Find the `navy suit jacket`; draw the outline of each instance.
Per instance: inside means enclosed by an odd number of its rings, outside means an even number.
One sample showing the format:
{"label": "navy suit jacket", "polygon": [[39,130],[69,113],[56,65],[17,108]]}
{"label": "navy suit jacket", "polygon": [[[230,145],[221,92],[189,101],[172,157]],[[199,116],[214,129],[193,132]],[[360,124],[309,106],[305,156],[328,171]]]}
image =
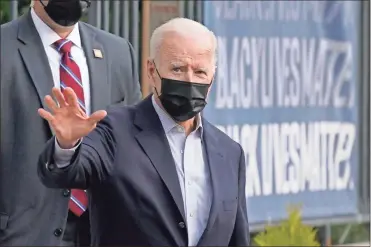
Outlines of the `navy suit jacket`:
{"label": "navy suit jacket", "polygon": [[[45,186],[53,188],[76,188],[89,189],[92,244],[96,246],[118,245],[123,246],[187,246],[187,229],[181,192],[174,162],[162,125],[153,107],[151,97],[147,98],[135,106],[114,106],[109,109],[107,117],[98,124],[95,130],[85,137],[68,167],[59,170],[53,162],[54,138],[49,140],[40,156],[38,167],[39,176]],[[241,146],[208,122],[203,117],[204,142],[210,167],[213,192],[213,199],[208,224],[199,242],[198,246],[249,246],[249,235],[245,193],[245,164],[244,153]]]}

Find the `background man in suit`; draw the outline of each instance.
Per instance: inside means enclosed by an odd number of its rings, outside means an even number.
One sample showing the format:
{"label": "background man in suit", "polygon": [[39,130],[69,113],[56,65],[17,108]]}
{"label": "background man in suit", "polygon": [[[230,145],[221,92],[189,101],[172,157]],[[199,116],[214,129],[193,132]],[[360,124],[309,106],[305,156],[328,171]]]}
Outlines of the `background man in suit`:
{"label": "background man in suit", "polygon": [[[87,200],[85,191],[70,191],[65,186],[62,190],[48,189],[42,185],[37,175],[37,158],[47,140],[53,135],[47,122],[33,113],[41,106],[44,96],[48,94],[53,87],[72,87],[80,97],[80,105],[87,115],[98,109],[104,109],[110,104],[120,102],[125,105],[132,104],[140,100],[141,96],[132,47],[127,41],[89,25],[78,21],[82,13],[88,6],[87,2],[78,0],[48,1],[34,0],[33,7],[28,13],[16,20],[1,26],[1,118],[0,187],[0,245],[31,245],[40,246],[75,245],[77,241],[82,245],[89,245],[85,240],[89,240],[88,215],[84,212]],[[77,228],[80,234],[78,238],[76,232]],[[71,192],[74,197],[70,200]],[[66,227],[67,214],[68,222]]]}
{"label": "background man in suit", "polygon": [[152,81],[155,93],[133,107],[116,106],[107,111],[98,111],[88,117],[80,109],[77,96],[69,87],[62,92],[55,87],[52,91],[59,103],[59,107],[49,95],[44,100],[51,112],[39,108],[39,114],[50,123],[56,134],[56,138],[50,139],[40,157],[38,168],[40,177],[46,186],[57,188],[69,187],[83,189],[90,188],[91,197],[92,244],[96,246],[197,246],[249,246],[249,236],[245,194],[245,162],[242,147],[199,115],[206,104],[206,99],[215,73],[216,37],[204,26],[191,20],[180,18],[167,22],[154,31],[151,40],[151,57],[148,61],[148,76]]}

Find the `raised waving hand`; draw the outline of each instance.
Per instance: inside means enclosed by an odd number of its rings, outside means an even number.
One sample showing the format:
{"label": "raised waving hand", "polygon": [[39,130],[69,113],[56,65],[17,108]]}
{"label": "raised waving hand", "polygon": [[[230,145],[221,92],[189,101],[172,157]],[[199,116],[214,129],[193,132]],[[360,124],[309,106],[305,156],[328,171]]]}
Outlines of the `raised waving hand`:
{"label": "raised waving hand", "polygon": [[108,114],[103,109],[95,112],[89,116],[80,108],[76,94],[71,88],[65,88],[62,93],[60,89],[53,87],[52,93],[58,103],[58,105],[49,94],[43,99],[50,110],[50,112],[42,108],[38,109],[38,112],[41,117],[48,121],[56,136],[58,143],[62,148],[66,149],[74,147],[79,140],[90,133],[96,126],[98,122],[104,118]]}

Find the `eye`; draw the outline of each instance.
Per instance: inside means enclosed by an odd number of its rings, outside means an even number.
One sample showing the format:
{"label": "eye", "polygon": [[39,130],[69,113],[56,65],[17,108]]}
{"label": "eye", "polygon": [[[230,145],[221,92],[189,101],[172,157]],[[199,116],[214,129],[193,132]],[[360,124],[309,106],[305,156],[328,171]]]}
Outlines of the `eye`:
{"label": "eye", "polygon": [[179,67],[174,67],[172,70],[172,71],[177,73],[181,72],[181,68]]}
{"label": "eye", "polygon": [[208,74],[204,71],[200,70],[195,72],[197,73],[195,74],[206,75]]}

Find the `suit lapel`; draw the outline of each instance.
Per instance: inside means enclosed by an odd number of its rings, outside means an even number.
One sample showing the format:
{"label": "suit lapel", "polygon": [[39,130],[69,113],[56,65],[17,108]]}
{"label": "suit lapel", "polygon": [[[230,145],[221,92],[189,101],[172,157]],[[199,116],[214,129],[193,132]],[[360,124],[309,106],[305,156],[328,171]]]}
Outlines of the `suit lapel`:
{"label": "suit lapel", "polygon": [[[96,33],[91,30],[85,23],[81,22],[79,24],[79,28],[82,44],[87,61],[89,73],[89,77],[91,90],[91,106],[92,112],[99,110],[105,109],[107,105],[109,105],[108,99],[110,98],[108,87],[108,67],[106,54],[103,46],[96,38]],[[94,49],[101,51],[103,57],[96,57],[94,53]]]}
{"label": "suit lapel", "polygon": [[205,230],[199,241],[199,245],[202,245],[205,238],[211,230],[214,224],[221,209],[222,202],[224,198],[226,189],[224,186],[229,186],[222,181],[228,181],[228,173],[229,172],[225,171],[226,167],[226,161],[223,153],[218,142],[217,135],[213,132],[213,128],[203,117],[204,139],[204,143],[210,171],[213,191],[213,199],[212,203],[208,222]]}
{"label": "suit lapel", "polygon": [[175,164],[165,133],[155,110],[152,104],[151,95],[144,100],[139,104],[134,123],[140,130],[136,135],[137,140],[151,161],[170,193],[177,206],[177,207],[183,218],[184,221],[185,217],[185,213],[181,190]]}
{"label": "suit lapel", "polygon": [[[183,218],[185,220],[184,206],[180,187],[173,158],[171,153],[170,148],[160,121],[153,107],[150,95],[144,100],[140,104],[136,113],[134,123],[140,129],[135,137],[149,158],[167,187]],[[203,120],[204,136],[204,142],[210,170],[213,192],[213,200],[206,229],[199,242],[201,246],[207,238],[206,237],[210,232],[222,208],[224,197],[229,196],[224,193],[230,189],[223,187],[228,185],[222,181],[228,181],[229,172],[225,170],[228,166],[226,162],[224,154],[220,147],[212,126],[207,121]]]}
{"label": "suit lapel", "polygon": [[44,103],[44,97],[51,92],[52,87],[54,86],[52,74],[49,64],[42,42],[34,25],[30,12],[21,17],[19,25],[18,34],[18,39],[24,44],[19,46],[19,51],[24,63],[37,91],[41,104],[43,108],[48,109]]}

